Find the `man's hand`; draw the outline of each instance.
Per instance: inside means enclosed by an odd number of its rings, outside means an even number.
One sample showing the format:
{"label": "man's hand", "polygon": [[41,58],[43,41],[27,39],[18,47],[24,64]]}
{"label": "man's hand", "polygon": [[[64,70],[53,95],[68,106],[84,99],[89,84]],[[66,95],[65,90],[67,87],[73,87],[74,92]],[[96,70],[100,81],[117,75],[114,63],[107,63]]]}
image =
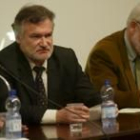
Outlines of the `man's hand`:
{"label": "man's hand", "polygon": [[87,107],[83,105],[79,105],[77,106],[66,106],[66,107],[61,109],[57,111],[56,118],[57,123],[73,123],[82,122],[86,122],[88,120],[90,116],[88,107]]}

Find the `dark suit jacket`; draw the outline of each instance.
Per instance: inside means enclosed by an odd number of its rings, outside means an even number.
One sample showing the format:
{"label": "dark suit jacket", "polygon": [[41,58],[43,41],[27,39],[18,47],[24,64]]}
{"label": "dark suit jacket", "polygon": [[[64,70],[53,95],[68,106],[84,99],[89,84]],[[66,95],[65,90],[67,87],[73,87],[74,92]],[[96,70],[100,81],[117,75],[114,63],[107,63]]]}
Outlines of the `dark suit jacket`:
{"label": "dark suit jacket", "polygon": [[[51,109],[58,109],[64,106],[68,103],[75,102],[82,102],[89,107],[90,107],[99,103],[100,103],[100,97],[94,91],[93,87],[90,83],[89,80],[83,72],[72,49],[68,49],[56,46],[54,46],[54,51],[51,57],[48,61],[47,71],[48,77],[48,108]],[[18,97],[20,98],[21,102],[21,112],[22,118],[24,123],[38,123],[40,122],[43,115],[46,110],[46,108],[41,108],[41,107],[37,105],[37,99],[36,92],[34,92],[35,87],[35,83],[34,83],[32,74],[31,69],[28,62],[21,51],[20,51],[19,47],[17,43],[14,43],[4,49],[0,52],[0,64],[4,66],[8,72],[8,73],[4,71],[1,70],[1,75],[5,75],[3,76],[10,82],[11,86],[17,90]],[[5,100],[7,97],[7,93],[4,92],[4,86],[0,86],[0,111],[5,111],[4,104]],[[22,83],[18,81],[18,79],[23,82]],[[12,78],[15,77],[17,78]]]}
{"label": "dark suit jacket", "polygon": [[118,105],[119,108],[132,107],[140,107],[140,93],[137,88],[135,82],[130,66],[126,49],[126,46],[124,40],[124,29],[123,31],[119,31],[108,36],[98,42],[93,48],[89,56],[86,67],[86,72],[89,77],[94,84],[96,88],[100,91],[105,79],[110,79],[113,87],[115,88],[115,101]]}

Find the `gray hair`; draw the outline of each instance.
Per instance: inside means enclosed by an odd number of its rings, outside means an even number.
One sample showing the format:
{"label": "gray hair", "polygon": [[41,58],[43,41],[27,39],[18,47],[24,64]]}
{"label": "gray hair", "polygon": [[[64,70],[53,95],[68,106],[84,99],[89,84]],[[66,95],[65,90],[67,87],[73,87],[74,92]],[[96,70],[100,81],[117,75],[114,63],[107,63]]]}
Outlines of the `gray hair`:
{"label": "gray hair", "polygon": [[51,11],[45,7],[41,5],[32,5],[28,6],[25,6],[22,8],[20,10],[17,14],[15,18],[14,23],[12,25],[13,30],[14,30],[16,36],[20,31],[21,29],[21,25],[24,23],[29,22],[35,24],[36,24],[47,19],[51,20],[53,23],[54,17],[55,19],[55,14]]}
{"label": "gray hair", "polygon": [[130,15],[128,17],[127,22],[127,26],[133,21],[139,21],[140,23],[140,3],[138,4],[134,7],[130,13]]}

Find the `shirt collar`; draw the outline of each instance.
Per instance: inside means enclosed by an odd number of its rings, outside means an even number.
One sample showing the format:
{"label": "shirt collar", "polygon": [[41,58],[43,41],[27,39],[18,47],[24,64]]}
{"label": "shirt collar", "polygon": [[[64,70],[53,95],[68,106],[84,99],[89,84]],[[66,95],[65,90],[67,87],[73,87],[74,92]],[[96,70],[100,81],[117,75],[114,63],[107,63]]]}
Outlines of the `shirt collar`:
{"label": "shirt collar", "polygon": [[[35,63],[34,63],[30,60],[28,59],[29,64],[32,70],[34,70],[32,69],[36,66]],[[46,69],[44,70],[47,70],[47,60],[45,60],[42,66]]]}
{"label": "shirt collar", "polygon": [[136,54],[131,45],[127,36],[126,32],[125,30],[124,38],[126,46],[128,57],[130,61],[134,61],[137,55]]}

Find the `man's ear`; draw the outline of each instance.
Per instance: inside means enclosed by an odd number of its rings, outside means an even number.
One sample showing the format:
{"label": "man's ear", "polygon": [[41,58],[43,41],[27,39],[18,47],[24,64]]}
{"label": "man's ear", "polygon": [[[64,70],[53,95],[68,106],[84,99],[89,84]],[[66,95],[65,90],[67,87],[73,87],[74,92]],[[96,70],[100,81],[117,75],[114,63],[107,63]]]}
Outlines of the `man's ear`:
{"label": "man's ear", "polygon": [[16,35],[16,42],[19,43],[20,43],[20,36],[18,35]]}
{"label": "man's ear", "polygon": [[137,24],[135,21],[132,21],[128,26],[129,30],[131,31],[129,32],[134,32],[136,30]]}

